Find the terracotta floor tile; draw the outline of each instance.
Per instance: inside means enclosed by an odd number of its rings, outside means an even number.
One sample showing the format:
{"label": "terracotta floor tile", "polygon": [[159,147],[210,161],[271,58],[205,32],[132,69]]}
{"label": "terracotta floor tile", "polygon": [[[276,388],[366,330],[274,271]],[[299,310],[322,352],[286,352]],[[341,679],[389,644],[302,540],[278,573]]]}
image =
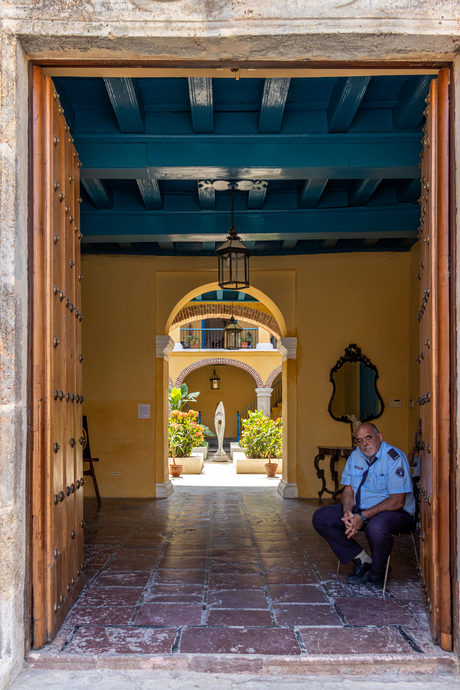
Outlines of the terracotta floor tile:
{"label": "terracotta floor tile", "polygon": [[332,628],[316,629],[301,628],[300,633],[309,654],[415,654],[414,650],[396,629],[391,627],[375,628],[358,627],[360,628]]}
{"label": "terracotta floor tile", "polygon": [[247,589],[245,590],[210,590],[207,597],[207,605],[208,609],[213,608],[233,608],[256,609],[268,609],[268,604],[265,596],[263,590],[253,590]]}
{"label": "terracotta floor tile", "polygon": [[254,562],[248,563],[234,563],[225,561],[223,562],[212,560],[210,562],[210,573],[233,573],[248,574],[252,573],[257,574],[259,573],[259,569],[258,565]]}
{"label": "terracotta floor tile", "polygon": [[301,604],[308,603],[330,603],[322,588],[318,585],[305,584],[307,585],[269,585],[268,590],[270,596],[275,604],[292,604],[297,603]]}
{"label": "terracotta floor tile", "polygon": [[201,569],[186,570],[168,569],[160,569],[156,571],[154,578],[154,582],[166,584],[168,583],[172,584],[197,585],[204,584],[206,575],[205,568]]}
{"label": "terracotta floor tile", "polygon": [[158,567],[161,569],[174,569],[189,570],[205,568],[207,560],[205,556],[191,557],[186,556],[182,558],[170,556],[165,556],[160,559]]}
{"label": "terracotta floor tile", "polygon": [[246,654],[293,655],[300,654],[300,649],[293,631],[289,630],[263,628],[259,629],[205,628],[187,628],[182,633],[179,651],[183,653]]}
{"label": "terracotta floor tile", "polygon": [[243,609],[212,609],[208,612],[207,619],[207,625],[220,627],[225,626],[256,627],[271,627],[273,623],[269,610]]}
{"label": "terracotta floor tile", "polygon": [[274,604],[274,609],[277,622],[281,626],[335,626],[342,627],[342,622],[333,607],[329,605],[319,604],[296,604],[282,605]]}
{"label": "terracotta floor tile", "polygon": [[270,584],[298,585],[299,584],[318,584],[318,579],[312,571],[306,570],[298,570],[286,571],[273,570],[265,572],[264,576],[267,583]]}
{"label": "terracotta floor tile", "polygon": [[205,589],[204,585],[181,585],[181,586],[157,584],[152,584],[145,588],[143,598],[144,602],[150,601],[160,603],[197,603],[201,604],[203,599]]}
{"label": "terracotta floor tile", "polygon": [[262,587],[264,583],[260,575],[251,573],[252,574],[228,573],[223,574],[217,573],[211,573],[209,583],[210,590],[215,589],[242,589],[247,588],[254,589],[258,589]]}
{"label": "terracotta floor tile", "polygon": [[158,630],[130,627],[119,627],[105,628],[89,626],[81,626],[66,649],[66,653],[75,654],[170,654],[176,635],[176,628],[169,628]]}
{"label": "terracotta floor tile", "polygon": [[358,606],[355,598],[338,598],[334,600],[336,604],[350,625],[383,625],[413,625],[414,621],[405,611],[403,608],[387,597],[385,599],[381,598],[372,598],[366,599],[365,606]]}
{"label": "terracotta floor tile", "polygon": [[127,625],[131,620],[134,610],[134,605],[130,606],[113,606],[105,607],[81,604],[76,604],[71,610],[66,619],[66,623],[70,624],[110,626]]}
{"label": "terracotta floor tile", "polygon": [[115,586],[134,587],[145,586],[150,577],[150,572],[123,572],[121,571],[111,572],[103,571],[97,578],[94,584],[95,587],[111,587]]}
{"label": "terracotta floor tile", "polygon": [[94,586],[83,591],[78,600],[78,604],[90,606],[102,607],[113,606],[135,606],[139,600],[143,591],[142,587],[119,586],[109,587]]}
{"label": "terracotta floor tile", "polygon": [[176,626],[200,625],[202,608],[201,605],[193,603],[158,603],[146,602],[141,607],[135,620],[135,625]]}

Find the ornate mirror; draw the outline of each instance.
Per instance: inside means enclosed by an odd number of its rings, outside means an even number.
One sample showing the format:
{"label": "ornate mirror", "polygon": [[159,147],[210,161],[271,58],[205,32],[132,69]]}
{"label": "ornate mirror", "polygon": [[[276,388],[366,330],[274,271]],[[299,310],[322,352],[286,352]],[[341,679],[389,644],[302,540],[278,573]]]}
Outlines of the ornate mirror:
{"label": "ornate mirror", "polygon": [[364,355],[356,344],[350,344],[330,372],[330,378],[333,388],[332,394],[328,407],[329,414],[335,420],[351,424],[353,429],[353,422],[357,420],[364,422],[376,419],[382,415],[384,408],[383,400],[377,388],[378,371],[375,365]]}

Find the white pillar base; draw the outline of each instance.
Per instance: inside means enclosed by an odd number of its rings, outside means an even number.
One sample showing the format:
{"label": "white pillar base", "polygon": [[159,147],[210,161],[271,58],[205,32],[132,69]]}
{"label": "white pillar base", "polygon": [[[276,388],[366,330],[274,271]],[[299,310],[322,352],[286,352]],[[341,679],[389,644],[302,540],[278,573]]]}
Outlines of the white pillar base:
{"label": "white pillar base", "polygon": [[298,488],[296,483],[289,483],[282,479],[281,479],[278,485],[277,490],[281,497],[287,499],[294,498],[298,498]]}
{"label": "white pillar base", "polygon": [[174,488],[172,483],[169,479],[166,483],[156,483],[156,498],[159,499],[167,498],[174,493]]}

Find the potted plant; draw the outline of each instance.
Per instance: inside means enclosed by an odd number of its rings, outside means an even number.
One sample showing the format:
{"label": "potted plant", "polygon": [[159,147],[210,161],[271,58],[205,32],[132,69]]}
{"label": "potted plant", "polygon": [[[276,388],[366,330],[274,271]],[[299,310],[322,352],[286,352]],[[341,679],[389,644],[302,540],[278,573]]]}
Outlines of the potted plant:
{"label": "potted plant", "polygon": [[[173,410],[168,420],[168,443],[169,455],[173,462],[169,466],[172,477],[179,477],[183,470],[183,464],[177,464],[175,459],[187,459],[191,457],[192,448],[202,445],[204,440],[203,426],[198,423],[198,412],[191,410],[187,412],[183,412],[179,410]],[[201,472],[201,465],[198,470]],[[196,461],[196,458],[191,459]]]}
{"label": "potted plant", "polygon": [[263,414],[262,410],[254,412],[249,412],[249,418],[242,421],[243,427],[243,433],[240,441],[240,445],[244,450],[245,454],[248,459],[266,459],[265,468],[268,477],[274,477],[278,466],[278,462],[271,462],[272,458],[275,459],[282,457],[282,417],[274,420]]}
{"label": "potted plant", "polygon": [[190,344],[191,348],[199,349],[200,347],[200,337],[197,335],[191,335],[190,338]]}

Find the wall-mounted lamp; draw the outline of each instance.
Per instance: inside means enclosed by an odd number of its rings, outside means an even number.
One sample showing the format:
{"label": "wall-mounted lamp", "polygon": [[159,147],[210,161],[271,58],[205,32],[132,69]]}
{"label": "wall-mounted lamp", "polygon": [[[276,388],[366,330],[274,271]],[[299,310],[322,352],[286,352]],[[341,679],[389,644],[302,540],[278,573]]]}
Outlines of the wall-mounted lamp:
{"label": "wall-mounted lamp", "polygon": [[213,374],[210,378],[211,389],[214,390],[219,390],[220,388],[220,379],[217,375],[214,368],[214,370]]}

